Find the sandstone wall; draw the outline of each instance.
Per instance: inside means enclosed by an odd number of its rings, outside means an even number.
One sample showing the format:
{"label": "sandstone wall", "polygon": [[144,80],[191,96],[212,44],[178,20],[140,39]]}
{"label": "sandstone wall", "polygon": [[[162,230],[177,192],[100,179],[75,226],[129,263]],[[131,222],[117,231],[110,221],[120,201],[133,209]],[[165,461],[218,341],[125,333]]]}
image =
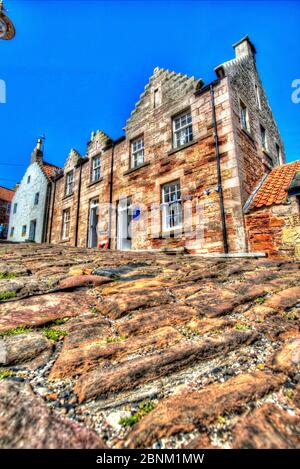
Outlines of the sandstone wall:
{"label": "sandstone wall", "polygon": [[299,205],[294,196],[291,201],[290,205],[283,204],[270,207],[265,207],[246,215],[245,219],[249,242],[249,250],[256,252],[267,252],[270,257],[279,258],[285,258],[300,259],[300,228]]}

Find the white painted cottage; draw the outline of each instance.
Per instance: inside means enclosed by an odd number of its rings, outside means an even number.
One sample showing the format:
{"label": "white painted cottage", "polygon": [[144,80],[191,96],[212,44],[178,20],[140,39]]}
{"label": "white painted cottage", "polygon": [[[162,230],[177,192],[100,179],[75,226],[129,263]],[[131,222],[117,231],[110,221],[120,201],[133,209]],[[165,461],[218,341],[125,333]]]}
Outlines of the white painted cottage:
{"label": "white painted cottage", "polygon": [[48,163],[43,160],[42,139],[38,139],[38,143],[32,154],[30,163],[14,196],[12,202],[9,226],[8,240],[16,242],[33,241],[40,243],[46,240],[46,235],[50,200],[51,196],[51,177],[55,175],[61,168]]}

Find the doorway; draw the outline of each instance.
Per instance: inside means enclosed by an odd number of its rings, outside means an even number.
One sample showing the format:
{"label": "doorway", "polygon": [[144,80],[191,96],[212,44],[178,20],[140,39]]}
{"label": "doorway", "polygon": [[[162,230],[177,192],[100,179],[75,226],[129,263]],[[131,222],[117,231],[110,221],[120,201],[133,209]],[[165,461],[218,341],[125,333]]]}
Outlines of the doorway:
{"label": "doorway", "polygon": [[99,208],[99,204],[98,199],[95,199],[90,202],[89,219],[89,232],[88,243],[88,247],[93,248],[98,246],[98,228]]}
{"label": "doorway", "polygon": [[29,237],[29,241],[35,241],[36,233],[36,220],[32,220],[33,221],[30,221]]}
{"label": "doorway", "polygon": [[131,232],[132,212],[132,204],[131,197],[126,197],[128,198],[121,199],[118,204],[117,217],[118,217],[117,230],[118,228],[117,247],[120,250],[130,250],[132,246]]}

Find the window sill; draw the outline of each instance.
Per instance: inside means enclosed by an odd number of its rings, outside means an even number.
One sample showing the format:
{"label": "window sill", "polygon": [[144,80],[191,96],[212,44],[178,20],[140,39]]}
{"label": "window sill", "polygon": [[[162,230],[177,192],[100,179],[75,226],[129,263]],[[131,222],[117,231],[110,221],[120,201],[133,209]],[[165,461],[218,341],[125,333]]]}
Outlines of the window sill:
{"label": "window sill", "polygon": [[103,177],[100,177],[97,181],[93,181],[88,184],[87,187],[90,187],[96,185],[101,182],[103,181]]}
{"label": "window sill", "polygon": [[185,149],[190,147],[191,146],[196,144],[197,142],[198,144],[198,139],[194,140],[178,147],[176,148],[174,148],[167,153],[169,155],[171,155],[177,152]]}
{"label": "window sill", "polygon": [[254,143],[255,143],[255,141],[253,137],[250,132],[246,129],[242,127],[241,128],[242,132]]}
{"label": "window sill", "polygon": [[273,161],[273,158],[271,154],[266,149],[262,148],[262,149],[264,156],[265,156]]}
{"label": "window sill", "polygon": [[144,162],[144,163],[136,167],[128,169],[128,170],[123,173],[124,177],[126,175],[128,175],[136,171],[149,165],[150,165],[150,164],[149,160],[148,162]]}
{"label": "window sill", "polygon": [[64,200],[70,198],[74,195],[74,192],[71,192],[73,193],[64,196],[62,200]]}
{"label": "window sill", "polygon": [[60,244],[64,244],[65,243],[70,242],[70,238],[67,238],[62,240],[61,239]]}
{"label": "window sill", "polygon": [[178,235],[182,236],[183,234],[183,227],[181,226],[179,227],[167,230],[164,230],[159,233],[158,234],[156,237],[157,239],[161,239],[172,238]]}

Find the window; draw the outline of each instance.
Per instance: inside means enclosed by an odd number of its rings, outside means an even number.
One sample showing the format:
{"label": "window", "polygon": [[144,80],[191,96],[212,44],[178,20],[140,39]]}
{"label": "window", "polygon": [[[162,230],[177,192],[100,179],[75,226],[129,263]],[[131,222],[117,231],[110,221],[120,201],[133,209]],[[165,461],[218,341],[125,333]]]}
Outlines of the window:
{"label": "window", "polygon": [[11,227],[10,236],[11,237],[15,236],[14,235],[14,227]]}
{"label": "window", "polygon": [[9,202],[7,205],[7,214],[10,214],[11,210],[11,205]]}
{"label": "window", "polygon": [[99,181],[101,174],[101,160],[100,156],[95,156],[97,157],[92,158],[92,171],[91,178],[92,182],[94,182]]}
{"label": "window", "polygon": [[72,194],[73,190],[73,182],[74,178],[73,171],[71,171],[67,173],[66,178],[65,194],[66,196]]}
{"label": "window", "polygon": [[182,222],[182,210],[181,199],[180,182],[176,181],[168,184],[165,184],[162,188],[162,206],[163,210],[162,215],[163,226],[163,230],[173,229],[181,226]]}
{"label": "window", "polygon": [[69,238],[70,232],[70,209],[67,209],[63,211],[63,221],[62,234],[62,238],[63,240],[67,240]]}
{"label": "window", "polygon": [[255,84],[255,92],[257,104],[259,109],[261,110],[261,105],[260,92],[259,88],[257,84]]}
{"label": "window", "polygon": [[276,142],[276,155],[277,161],[280,165],[281,161],[281,151],[280,147]]}
{"label": "window", "polygon": [[145,138],[141,137],[136,139],[131,143],[131,167],[134,168],[139,166],[144,163],[144,139]]}
{"label": "window", "polygon": [[15,203],[13,209],[13,214],[16,214],[17,210],[17,203]]}
{"label": "window", "polygon": [[250,131],[249,122],[248,110],[245,104],[241,101],[240,102],[241,120],[241,125],[244,130]]}
{"label": "window", "polygon": [[191,112],[189,112],[173,118],[173,144],[174,148],[179,147],[193,140],[192,119]]}
{"label": "window", "polygon": [[154,108],[158,107],[161,103],[161,90],[162,89],[158,88],[154,90]]}
{"label": "window", "polygon": [[261,140],[262,146],[264,150],[267,150],[267,137],[265,128],[261,125],[260,124]]}
{"label": "window", "polygon": [[35,197],[34,205],[38,205],[39,201],[39,193],[37,193],[36,192]]}
{"label": "window", "polygon": [[27,184],[29,184],[31,179],[31,178],[30,174],[27,178]]}
{"label": "window", "polygon": [[22,235],[21,233],[22,237],[24,237],[26,236],[27,227],[28,226],[24,225],[22,227]]}

